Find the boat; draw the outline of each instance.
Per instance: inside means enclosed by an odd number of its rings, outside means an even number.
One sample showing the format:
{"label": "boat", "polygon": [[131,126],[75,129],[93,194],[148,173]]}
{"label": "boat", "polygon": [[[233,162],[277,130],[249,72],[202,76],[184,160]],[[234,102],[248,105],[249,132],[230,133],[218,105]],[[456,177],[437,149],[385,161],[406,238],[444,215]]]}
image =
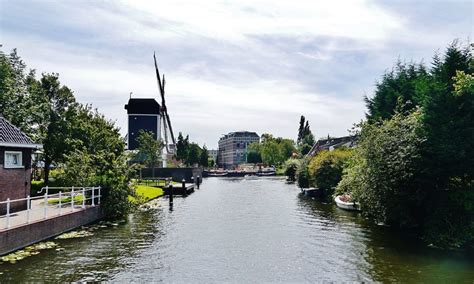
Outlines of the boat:
{"label": "boat", "polygon": [[209,172],[208,175],[210,177],[223,177],[228,175],[228,173],[226,172],[219,173],[215,172]]}
{"label": "boat", "polygon": [[246,174],[244,177],[245,179],[250,180],[258,179],[258,176],[250,174]]}
{"label": "boat", "polygon": [[359,208],[359,203],[355,202],[348,202],[348,201],[350,198],[350,196],[346,195],[338,195],[340,196],[336,196],[334,200],[335,200],[337,207],[338,207],[345,210],[357,211],[361,210]]}
{"label": "boat", "polygon": [[266,172],[257,172],[256,175],[259,176],[275,176],[276,174],[276,172],[274,171],[270,171]]}
{"label": "boat", "polygon": [[300,188],[302,194],[308,197],[312,197],[319,198],[323,196],[324,190],[323,189],[315,188]]}

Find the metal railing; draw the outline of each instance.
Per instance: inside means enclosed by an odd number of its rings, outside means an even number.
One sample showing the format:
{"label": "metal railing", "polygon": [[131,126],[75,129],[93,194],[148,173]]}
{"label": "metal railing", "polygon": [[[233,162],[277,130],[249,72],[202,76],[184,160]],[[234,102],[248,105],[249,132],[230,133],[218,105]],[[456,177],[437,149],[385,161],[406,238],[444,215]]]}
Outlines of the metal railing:
{"label": "metal railing", "polygon": [[[0,230],[23,225],[28,224],[32,222],[60,216],[66,213],[82,210],[88,207],[93,207],[100,204],[101,200],[101,187],[51,187],[45,186],[38,193],[44,193],[44,195],[33,197],[29,195],[25,198],[17,199],[9,199],[0,202],[0,211],[6,211],[6,214],[0,215],[0,220],[4,218],[4,226],[0,226]],[[26,210],[12,212],[12,208],[16,205],[19,207],[26,207]],[[60,191],[54,194],[49,194],[49,190]]]}

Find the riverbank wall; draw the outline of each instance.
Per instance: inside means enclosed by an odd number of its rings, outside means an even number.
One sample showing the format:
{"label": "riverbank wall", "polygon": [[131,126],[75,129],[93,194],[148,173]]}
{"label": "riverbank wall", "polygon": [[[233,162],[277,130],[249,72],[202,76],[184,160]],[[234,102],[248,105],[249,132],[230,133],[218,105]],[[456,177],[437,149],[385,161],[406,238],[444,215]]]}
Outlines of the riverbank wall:
{"label": "riverbank wall", "polygon": [[90,207],[79,211],[73,212],[52,218],[41,220],[25,225],[9,229],[4,231],[0,231],[0,256],[8,253],[55,236],[74,229],[81,226],[97,221],[103,218],[104,216],[99,205],[94,207]]}
{"label": "riverbank wall", "polygon": [[202,168],[155,168],[153,173],[153,168],[142,168],[141,171],[140,178],[143,179],[155,177],[171,177],[174,182],[180,182],[184,179],[188,183],[192,183],[196,180],[198,176],[202,178],[203,173]]}

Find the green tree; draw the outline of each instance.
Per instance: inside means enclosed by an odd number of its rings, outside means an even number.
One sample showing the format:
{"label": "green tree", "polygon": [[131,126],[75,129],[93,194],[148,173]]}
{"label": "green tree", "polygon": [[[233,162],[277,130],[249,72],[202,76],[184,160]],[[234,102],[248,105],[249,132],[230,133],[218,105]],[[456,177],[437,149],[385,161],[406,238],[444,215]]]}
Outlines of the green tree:
{"label": "green tree", "polygon": [[261,150],[261,144],[258,142],[252,142],[252,143],[248,145],[246,150],[247,152],[247,163],[262,163]]}
{"label": "green tree", "polygon": [[285,174],[288,178],[289,181],[296,181],[296,173],[300,163],[300,160],[296,159],[289,159],[284,163]]}
{"label": "green tree", "polygon": [[209,154],[206,146],[204,145],[201,152],[200,157],[200,159],[199,164],[204,167],[208,167],[209,165]]}
{"label": "green tree", "polygon": [[155,175],[155,168],[161,160],[162,151],[163,151],[164,144],[161,140],[157,140],[153,137],[153,133],[140,130],[137,138],[138,146],[138,152],[137,154],[138,158],[142,158],[145,163],[148,167],[152,168],[152,177],[156,176]]}
{"label": "green tree", "polygon": [[58,163],[63,162],[65,154],[68,154],[71,150],[71,128],[74,123],[75,113],[77,106],[73,93],[69,88],[60,84],[58,74],[43,74],[39,83],[33,94],[35,103],[38,109],[37,122],[37,135],[39,142],[43,144],[43,148],[45,184],[48,184],[50,167],[54,163]]}
{"label": "green tree", "polygon": [[425,139],[421,134],[421,111],[416,111],[407,116],[397,113],[390,119],[379,123],[373,124],[366,123],[362,124],[361,136],[355,153],[357,163],[349,163],[353,168],[349,168],[338,186],[338,193],[345,192],[351,193],[355,200],[360,201],[362,211],[379,222],[405,227],[409,227],[419,224],[422,215],[419,210],[423,199],[423,193],[418,190],[418,171],[421,165],[420,147]]}
{"label": "green tree", "polygon": [[307,158],[303,158],[299,163],[298,167],[296,171],[296,179],[298,187],[303,188],[309,188],[310,186],[310,178],[309,171],[308,167],[309,161]]}
{"label": "green tree", "polygon": [[178,138],[176,146],[176,159],[182,161],[186,161],[188,155],[189,147],[189,136],[185,136],[187,137],[185,139],[180,131]]}
{"label": "green tree", "polygon": [[319,188],[324,189],[329,191],[333,188],[337,186],[342,177],[343,170],[347,162],[351,155],[351,150],[345,148],[341,148],[330,151],[325,150],[320,152],[310,160],[308,168],[309,169],[310,179],[312,184]]}
{"label": "green tree", "polygon": [[306,155],[311,149],[315,143],[315,139],[313,134],[310,129],[309,121],[305,120],[305,116],[301,116],[300,121],[299,129],[298,131],[297,146],[299,151],[302,155]]}
{"label": "green tree", "polygon": [[192,166],[196,164],[199,164],[201,155],[201,149],[198,144],[194,143],[190,143],[189,146],[189,150],[188,155],[186,160],[186,164]]}

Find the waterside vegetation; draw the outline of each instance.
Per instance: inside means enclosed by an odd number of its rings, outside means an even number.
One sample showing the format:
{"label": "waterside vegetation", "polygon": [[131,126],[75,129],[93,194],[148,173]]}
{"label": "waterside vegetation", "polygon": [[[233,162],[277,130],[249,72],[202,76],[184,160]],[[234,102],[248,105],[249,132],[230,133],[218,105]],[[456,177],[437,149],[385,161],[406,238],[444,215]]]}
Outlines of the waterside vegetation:
{"label": "waterside vegetation", "polygon": [[346,149],[320,152],[314,157],[307,157],[300,162],[296,173],[299,186],[308,187],[336,188],[336,195],[344,194],[360,204],[363,214],[376,222],[415,232],[429,244],[441,247],[474,248],[474,65],[470,44],[464,46],[455,40],[442,55],[436,53],[430,68],[423,64],[398,62],[393,69],[387,72],[377,84],[374,96],[365,98],[367,106],[367,120],[356,125],[353,131],[359,137],[357,147],[351,151]]}

